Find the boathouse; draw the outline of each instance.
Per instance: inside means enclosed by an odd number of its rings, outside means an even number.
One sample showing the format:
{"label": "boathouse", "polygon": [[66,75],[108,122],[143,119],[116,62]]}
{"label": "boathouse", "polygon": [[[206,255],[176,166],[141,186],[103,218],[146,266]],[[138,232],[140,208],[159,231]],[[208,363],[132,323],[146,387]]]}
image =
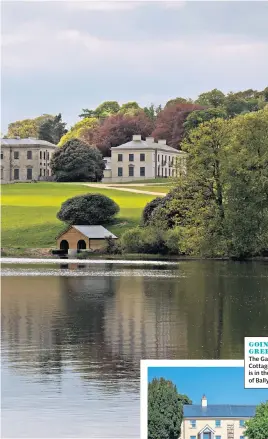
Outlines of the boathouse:
{"label": "boathouse", "polygon": [[85,250],[98,250],[105,249],[107,245],[107,238],[110,237],[113,239],[117,239],[117,237],[102,226],[100,225],[74,225],[67,227],[69,228],[56,237],[57,243],[57,248],[68,251],[71,250],[78,250],[76,251]]}

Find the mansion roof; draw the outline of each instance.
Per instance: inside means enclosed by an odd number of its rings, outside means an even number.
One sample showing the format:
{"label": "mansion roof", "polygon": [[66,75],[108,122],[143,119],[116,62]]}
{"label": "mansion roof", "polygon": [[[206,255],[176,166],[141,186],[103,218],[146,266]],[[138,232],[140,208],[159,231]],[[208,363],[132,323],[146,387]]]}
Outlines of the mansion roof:
{"label": "mansion roof", "polygon": [[1,147],[5,146],[10,147],[10,146],[17,147],[30,146],[37,147],[44,147],[57,148],[57,146],[56,145],[44,140],[37,139],[29,137],[30,138],[1,138]]}
{"label": "mansion roof", "polygon": [[250,405],[210,405],[203,407],[200,405],[184,405],[183,410],[184,414],[184,418],[226,418],[230,419],[235,418],[250,418],[254,416],[256,410],[256,406]]}
{"label": "mansion roof", "polygon": [[143,150],[147,150],[145,149],[154,150],[160,150],[172,153],[186,155],[186,153],[180,150],[178,150],[168,145],[163,141],[159,140],[158,142],[155,142],[153,138],[146,138],[146,141],[140,139],[134,140],[132,140],[116,147],[112,147],[111,150],[116,150],[114,149],[123,150],[136,150],[134,149]]}

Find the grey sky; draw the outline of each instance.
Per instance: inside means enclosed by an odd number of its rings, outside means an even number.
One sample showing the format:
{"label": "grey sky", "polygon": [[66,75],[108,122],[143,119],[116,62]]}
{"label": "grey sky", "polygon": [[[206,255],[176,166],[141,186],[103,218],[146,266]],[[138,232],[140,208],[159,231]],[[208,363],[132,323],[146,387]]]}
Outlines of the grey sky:
{"label": "grey sky", "polygon": [[180,96],[195,98],[198,94],[216,87],[226,92],[249,88],[262,89],[268,85],[268,3],[255,1],[219,2],[191,2],[104,2],[30,1],[2,2],[2,132],[6,131],[9,122],[42,114],[62,112],[64,118],[70,124],[75,123],[82,108],[93,108],[105,100],[117,100],[121,103],[134,99],[142,105],[164,103],[170,98]]}

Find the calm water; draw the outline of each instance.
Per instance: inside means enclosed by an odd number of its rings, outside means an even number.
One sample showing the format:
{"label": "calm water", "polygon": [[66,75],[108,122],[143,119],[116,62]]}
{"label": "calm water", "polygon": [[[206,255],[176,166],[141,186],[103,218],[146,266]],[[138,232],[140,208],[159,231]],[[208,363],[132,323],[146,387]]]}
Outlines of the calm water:
{"label": "calm water", "polygon": [[53,438],[79,437],[84,438],[95,437],[126,438],[139,437],[139,358],[184,359],[243,359],[243,336],[268,336],[268,265],[264,263],[196,262],[181,262],[176,266],[124,266],[115,264],[99,265],[90,264],[84,268],[71,266],[67,269],[60,269],[55,266],[2,266],[2,437]]}

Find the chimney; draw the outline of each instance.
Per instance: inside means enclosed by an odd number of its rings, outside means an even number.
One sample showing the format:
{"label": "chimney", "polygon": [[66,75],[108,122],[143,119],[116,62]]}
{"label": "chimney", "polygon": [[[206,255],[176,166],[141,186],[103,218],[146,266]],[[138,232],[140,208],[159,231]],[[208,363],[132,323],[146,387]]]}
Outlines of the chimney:
{"label": "chimney", "polygon": [[166,145],[166,140],[164,139],[160,139],[159,138],[158,143],[162,145]]}
{"label": "chimney", "polygon": [[201,403],[202,407],[207,407],[207,399],[205,395],[202,397]]}
{"label": "chimney", "polygon": [[153,143],[154,143],[154,137],[146,137],[146,142]]}
{"label": "chimney", "polygon": [[133,135],[133,136],[132,140],[135,141],[141,141],[141,135]]}

